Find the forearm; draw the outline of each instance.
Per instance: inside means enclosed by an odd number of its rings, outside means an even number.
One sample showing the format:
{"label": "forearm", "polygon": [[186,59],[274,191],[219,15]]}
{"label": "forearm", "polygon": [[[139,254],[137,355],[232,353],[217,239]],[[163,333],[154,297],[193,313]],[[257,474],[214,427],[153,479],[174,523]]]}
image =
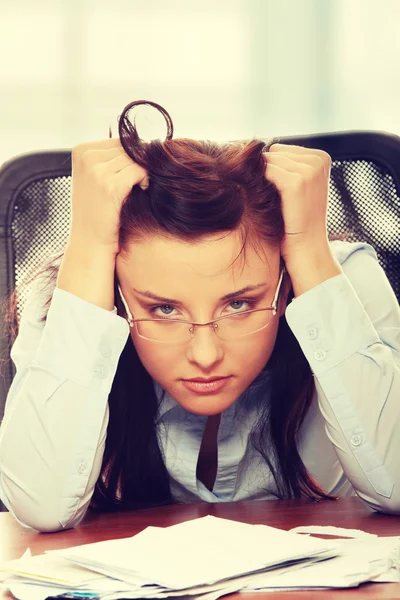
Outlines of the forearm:
{"label": "forearm", "polygon": [[[315,378],[318,395],[319,406],[325,420],[327,434],[334,447],[345,474],[359,496],[370,506],[376,510],[396,514],[400,514],[400,478],[398,464],[400,453],[400,417],[398,409],[398,399],[400,395],[400,371],[398,366],[394,364],[389,349],[383,349],[379,343],[361,352],[357,353],[330,371]],[[363,373],[362,377],[354,377],[355,372]]]}
{"label": "forearm", "polygon": [[17,374],[11,386],[6,405],[6,411],[0,434],[0,464],[3,503],[24,523],[44,532],[74,526],[82,516],[88,505],[99,474],[104,447],[108,415],[107,401],[120,356],[129,334],[129,327],[125,320],[64,291],[55,289],[46,324],[35,322],[26,317],[12,351],[12,356],[17,368]]}
{"label": "forearm", "polygon": [[27,389],[43,383],[43,374],[33,368],[26,380],[26,385],[21,391],[13,414],[5,425],[0,442],[0,489],[3,502],[21,523],[40,531],[55,531],[76,526],[87,510],[99,475],[103,456],[108,418],[106,398],[100,398],[98,393],[90,392],[70,381],[62,383],[49,400],[53,406],[47,407],[46,398]]}
{"label": "forearm", "polygon": [[114,276],[116,256],[108,250],[106,250],[100,246],[94,247],[88,245],[84,239],[70,236],[59,271],[57,281],[57,287],[73,294],[84,300],[107,310],[113,310],[114,304]]}
{"label": "forearm", "polygon": [[346,475],[359,495],[374,509],[390,512],[400,512],[400,472],[398,468],[398,457],[400,453],[400,414],[398,408],[400,393],[400,346],[398,337],[400,318],[397,302],[377,262],[368,255],[363,257],[355,252],[344,266],[346,275],[331,278],[295,299],[286,311],[286,317],[314,373],[320,408],[325,419],[327,432]]}
{"label": "forearm", "polygon": [[294,296],[297,297],[329,279],[343,273],[342,269],[331,248],[328,243],[316,249],[309,247],[305,250],[297,252],[291,260],[286,262],[286,268],[291,280]]}

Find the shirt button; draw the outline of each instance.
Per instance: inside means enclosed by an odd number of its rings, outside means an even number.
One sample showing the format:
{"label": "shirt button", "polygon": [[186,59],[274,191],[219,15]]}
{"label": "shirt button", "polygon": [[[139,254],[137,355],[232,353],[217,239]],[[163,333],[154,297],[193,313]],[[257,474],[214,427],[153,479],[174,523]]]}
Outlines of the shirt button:
{"label": "shirt button", "polygon": [[79,463],[79,464],[77,469],[80,474],[81,474],[85,473],[86,469],[86,464],[84,463]]}
{"label": "shirt button", "polygon": [[111,357],[112,353],[112,352],[111,348],[107,345],[106,344],[102,344],[100,347],[100,351],[101,355],[105,358],[107,358]]}
{"label": "shirt button", "polygon": [[322,349],[318,349],[315,353],[314,356],[317,361],[323,361],[326,357],[326,351]]}
{"label": "shirt button", "polygon": [[318,336],[318,329],[314,327],[311,327],[307,332],[307,338],[310,340],[315,340]]}
{"label": "shirt button", "polygon": [[98,364],[100,365],[96,365],[94,369],[94,373],[97,374],[95,375],[101,379],[103,379],[107,377],[107,373],[108,371],[106,366],[102,364]]}
{"label": "shirt button", "polygon": [[359,435],[353,435],[350,440],[352,445],[357,447],[360,446],[361,442],[361,436]]}

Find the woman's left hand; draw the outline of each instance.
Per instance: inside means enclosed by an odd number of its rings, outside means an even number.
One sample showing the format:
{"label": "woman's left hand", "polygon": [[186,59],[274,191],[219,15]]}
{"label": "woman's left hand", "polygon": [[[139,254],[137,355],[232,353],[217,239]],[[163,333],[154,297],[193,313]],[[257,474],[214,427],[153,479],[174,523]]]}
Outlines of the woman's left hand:
{"label": "woman's left hand", "polygon": [[282,201],[282,211],[285,227],[285,233],[281,245],[281,253],[292,282],[295,295],[301,294],[325,280],[342,272],[330,248],[327,233],[327,208],[331,158],[326,152],[292,145],[273,144],[265,155],[266,163],[266,178],[275,184],[280,193]]}

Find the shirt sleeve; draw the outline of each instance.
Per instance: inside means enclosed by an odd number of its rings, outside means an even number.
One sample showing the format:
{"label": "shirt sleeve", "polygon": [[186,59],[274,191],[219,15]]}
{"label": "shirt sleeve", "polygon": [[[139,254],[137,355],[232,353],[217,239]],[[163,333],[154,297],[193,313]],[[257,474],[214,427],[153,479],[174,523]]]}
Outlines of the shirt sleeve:
{"label": "shirt sleeve", "polygon": [[377,511],[400,514],[400,315],[399,304],[382,268],[377,261],[375,252],[369,245],[356,244],[354,251],[349,252],[342,265],[343,273],[324,282],[293,300],[286,310],[286,318],[308,361],[315,378],[320,410],[325,419],[327,434],[334,447],[345,474],[362,500]]}
{"label": "shirt sleeve", "polygon": [[43,309],[39,283],[32,288],[21,318],[19,332],[11,351],[11,357],[16,367],[16,373],[8,394],[4,417],[0,430],[0,496],[5,505],[23,525],[42,531],[53,531],[74,526],[82,519],[89,505],[100,472],[105,443],[108,420],[108,398],[120,356],[129,335],[129,324],[114,311],[108,311],[55,287],[46,321],[39,320]]}

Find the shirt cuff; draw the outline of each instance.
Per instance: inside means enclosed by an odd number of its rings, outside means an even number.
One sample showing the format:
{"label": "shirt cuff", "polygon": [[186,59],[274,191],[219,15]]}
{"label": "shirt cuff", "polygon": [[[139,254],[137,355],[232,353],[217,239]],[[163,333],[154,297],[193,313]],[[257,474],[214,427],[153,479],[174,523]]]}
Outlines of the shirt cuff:
{"label": "shirt cuff", "polygon": [[294,299],[287,308],[285,314],[288,324],[299,343],[302,350],[308,361],[313,372],[318,376],[331,369],[355,353],[363,350],[373,344],[380,341],[376,331],[370,319],[350,282],[344,274],[340,274],[325,281]]}
{"label": "shirt cuff", "polygon": [[126,320],[118,315],[114,311],[109,311],[82,299],[77,296],[59,288],[55,288],[43,332],[33,364],[37,367],[42,368],[63,379],[72,380],[86,387],[110,392],[120,356],[129,336],[130,328]]}

